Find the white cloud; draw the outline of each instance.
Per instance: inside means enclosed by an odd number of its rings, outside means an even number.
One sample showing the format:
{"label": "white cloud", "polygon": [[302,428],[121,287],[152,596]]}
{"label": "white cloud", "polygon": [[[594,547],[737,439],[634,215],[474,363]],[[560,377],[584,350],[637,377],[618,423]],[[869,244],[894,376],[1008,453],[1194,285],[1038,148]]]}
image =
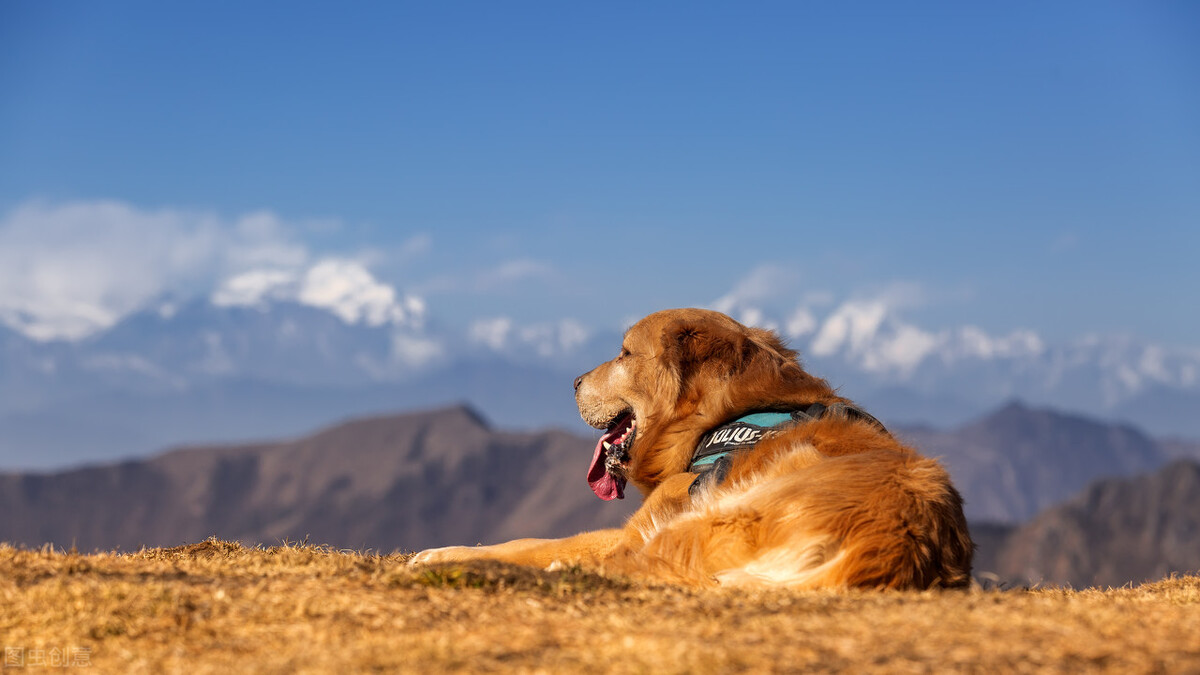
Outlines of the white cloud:
{"label": "white cloud", "polygon": [[985,359],[1029,356],[1041,353],[1045,348],[1043,341],[1036,333],[1028,330],[1017,330],[1006,336],[994,337],[977,327],[968,325],[960,328],[956,332],[958,353],[951,356],[964,356]]}
{"label": "white cloud", "polygon": [[518,326],[510,317],[495,317],[477,320],[468,329],[468,341],[498,352],[531,350],[540,357],[552,357],[571,353],[586,343],[592,334],[584,325],[572,319],[565,319],[554,322],[544,322]]}
{"label": "white cloud", "polygon": [[898,324],[889,335],[881,336],[872,350],[864,350],[862,366],[866,371],[882,371],[895,370],[905,374],[911,372],[943,342],[942,337],[908,324]]}
{"label": "white cloud", "polygon": [[1156,345],[1151,345],[1144,348],[1141,357],[1138,361],[1138,368],[1141,373],[1158,382],[1171,382],[1173,378],[1167,363],[1167,355],[1164,349]]}
{"label": "white cloud", "polygon": [[[111,325],[121,317],[162,293],[191,289],[212,273],[221,249],[238,238],[236,227],[225,226],[212,216],[171,211],[140,211],[119,202],[101,201],[52,206],[41,202],[26,203],[0,218],[0,320],[34,339],[79,338]],[[245,242],[244,251],[251,251],[258,242]]]}
{"label": "white cloud", "polygon": [[584,344],[590,335],[588,329],[578,322],[571,319],[564,319],[552,324],[545,324],[528,327],[522,330],[522,338],[528,343],[535,344],[540,356],[547,356],[570,353]]}
{"label": "white cloud", "polygon": [[304,245],[294,240],[289,227],[275,215],[266,211],[257,211],[238,218],[230,225],[219,224],[218,231],[222,234],[216,253],[222,258],[221,263],[225,269],[237,271],[260,268],[292,268],[305,264],[309,258],[309,252]]}
{"label": "white cloud", "polygon": [[1200,368],[1194,363],[1186,363],[1181,366],[1180,371],[1180,380],[1181,386],[1188,387],[1195,386],[1200,380]]}
{"label": "white cloud", "polygon": [[406,334],[398,333],[392,336],[392,355],[400,363],[411,366],[421,366],[426,365],[444,356],[445,352],[442,344],[430,338]]}
{"label": "white cloud", "polygon": [[746,307],[735,310],[731,310],[727,313],[731,315],[734,319],[747,326],[756,326],[769,330],[778,331],[778,326],[775,322],[768,318],[764,311],[757,307]]}
{"label": "white cloud", "polygon": [[295,289],[298,283],[298,276],[294,271],[274,269],[261,269],[248,271],[231,277],[223,282],[212,295],[211,300],[216,306],[256,306],[271,300],[283,299],[295,294]]}
{"label": "white cloud", "polygon": [[901,309],[919,306],[927,302],[928,294],[920,284],[904,281],[895,281],[868,295],[848,300],[839,305],[816,327],[815,317],[799,316],[795,326],[815,333],[810,346],[811,353],[819,357],[828,357],[839,353],[855,362],[866,371],[881,373],[885,372],[910,373],[926,359],[946,346],[948,335],[944,332],[930,332],[902,320],[898,317]]}
{"label": "white cloud", "polygon": [[468,338],[471,342],[485,346],[495,351],[501,351],[506,347],[513,327],[513,320],[508,317],[497,317],[478,320],[471,324],[468,331]]}
{"label": "white cloud", "polygon": [[[0,217],[0,321],[36,340],[79,339],[106,328],[161,296],[195,296],[217,289],[211,298],[221,305],[254,305],[271,299],[288,298],[330,310],[347,322],[374,325],[420,321],[425,313],[421,299],[399,295],[395,289],[375,279],[361,262],[335,258],[314,259],[309,249],[294,235],[294,228],[269,211],[258,211],[228,220],[207,212],[165,209],[146,211],[118,201],[95,201],[52,204],[33,200]],[[413,255],[429,249],[429,237],[417,235],[404,246]]]}
{"label": "white cloud", "polygon": [[[936,357],[947,363],[962,359],[1018,358],[1039,355],[1045,348],[1039,336],[1029,330],[1019,330],[1005,336],[994,337],[977,328],[968,326],[952,330],[926,330],[901,318],[903,310],[924,306],[931,302],[958,301],[964,297],[960,291],[931,291],[918,282],[899,280],[880,285],[838,303],[834,294],[822,289],[799,290],[795,287],[796,273],[772,263],[755,268],[738,282],[732,290],[713,303],[713,308],[729,314],[742,323],[775,330],[794,341],[805,339],[808,345],[800,345],[803,353],[820,358],[841,358],[865,371],[880,374],[909,375],[928,359]],[[790,295],[801,299],[790,314],[776,315],[763,306],[780,305]]]}
{"label": "white cloud", "polygon": [[794,270],[769,263],[757,266],[735,284],[734,288],[724,295],[712,302],[711,307],[717,311],[732,315],[740,311],[744,311],[748,306],[792,291],[799,276]]}
{"label": "white cloud", "polygon": [[868,345],[875,336],[887,315],[887,307],[882,301],[848,301],[839,306],[824,322],[809,348],[818,356],[828,356],[843,349],[860,352]]}
{"label": "white cloud", "polygon": [[381,326],[387,324],[399,324],[423,319],[424,304],[420,299],[413,297],[398,298],[396,290],[390,286],[377,281],[365,267],[354,261],[334,259],[327,259],[319,262],[306,272],[298,290],[297,299],[301,303],[330,310],[348,324],[364,323],[370,326]]}
{"label": "white cloud", "polygon": [[348,324],[365,324],[369,326],[402,325],[419,328],[425,318],[425,302],[412,295],[400,296],[394,288],[377,280],[360,262],[336,258],[323,258],[306,269],[297,271],[276,269],[253,270],[228,278],[213,294],[210,301],[219,306],[258,306],[273,300],[286,300],[330,311]]}
{"label": "white cloud", "polygon": [[787,336],[793,338],[802,337],[814,332],[818,325],[817,319],[809,309],[804,306],[799,306],[788,319],[785,326],[784,331]]}
{"label": "white cloud", "polygon": [[[944,364],[963,359],[1021,358],[1035,356],[1043,352],[1044,344],[1037,334],[1027,330],[1018,330],[1004,336],[993,337],[975,326],[966,326],[951,330],[929,331],[903,320],[900,315],[901,309],[922,304],[927,301],[927,295],[918,284],[899,282],[884,288],[874,296],[851,299],[840,304],[820,323],[809,346],[811,353],[819,357],[841,356],[868,372],[909,375],[928,358],[938,357]],[[804,318],[796,322],[799,328],[808,328],[811,324]]]}

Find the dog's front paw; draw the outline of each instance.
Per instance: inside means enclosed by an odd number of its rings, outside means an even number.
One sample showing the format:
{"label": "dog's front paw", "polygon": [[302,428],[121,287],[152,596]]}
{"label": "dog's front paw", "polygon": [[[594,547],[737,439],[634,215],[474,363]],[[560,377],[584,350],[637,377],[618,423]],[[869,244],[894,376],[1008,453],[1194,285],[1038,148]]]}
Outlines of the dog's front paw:
{"label": "dog's front paw", "polygon": [[451,546],[439,548],[428,549],[418,553],[407,562],[411,566],[417,566],[437,563],[460,562],[478,557],[475,548],[463,546]]}

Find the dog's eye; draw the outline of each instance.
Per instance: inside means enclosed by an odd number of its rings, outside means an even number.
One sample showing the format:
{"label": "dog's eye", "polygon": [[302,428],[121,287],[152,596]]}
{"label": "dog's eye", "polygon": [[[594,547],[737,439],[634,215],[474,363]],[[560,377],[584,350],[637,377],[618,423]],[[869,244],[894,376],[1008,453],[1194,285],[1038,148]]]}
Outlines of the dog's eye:
{"label": "dog's eye", "polygon": [[622,347],[619,354],[618,358],[623,358],[631,355],[631,353],[627,348],[623,347]]}

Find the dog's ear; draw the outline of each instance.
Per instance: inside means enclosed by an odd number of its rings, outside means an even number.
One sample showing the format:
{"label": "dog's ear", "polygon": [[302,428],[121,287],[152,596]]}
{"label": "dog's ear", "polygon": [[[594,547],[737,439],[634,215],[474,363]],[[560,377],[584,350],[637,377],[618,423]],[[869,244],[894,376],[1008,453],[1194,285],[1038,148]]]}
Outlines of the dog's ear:
{"label": "dog's ear", "polygon": [[723,374],[734,372],[743,366],[757,347],[744,333],[716,323],[681,319],[669,325],[663,335],[664,351],[672,365],[677,368],[680,376],[685,377],[701,368],[710,368]]}

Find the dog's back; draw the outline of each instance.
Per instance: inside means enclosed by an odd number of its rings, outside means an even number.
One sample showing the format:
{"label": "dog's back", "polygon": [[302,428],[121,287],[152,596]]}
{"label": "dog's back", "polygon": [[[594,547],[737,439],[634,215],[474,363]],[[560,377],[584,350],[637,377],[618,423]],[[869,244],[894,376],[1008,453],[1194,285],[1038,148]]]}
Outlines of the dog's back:
{"label": "dog's back", "polygon": [[[961,508],[961,499],[938,462],[921,456],[884,434],[879,436],[860,422],[829,420],[771,438],[737,464],[734,472],[723,482],[695,496],[687,509],[650,515],[640,530],[645,544],[617,565],[620,570],[643,574],[648,570],[659,579],[692,585],[779,585],[800,588],[835,587],[959,587],[968,584],[972,550]],[[847,451],[846,442],[818,449],[821,439],[865,437],[871,438],[856,451]]]}

